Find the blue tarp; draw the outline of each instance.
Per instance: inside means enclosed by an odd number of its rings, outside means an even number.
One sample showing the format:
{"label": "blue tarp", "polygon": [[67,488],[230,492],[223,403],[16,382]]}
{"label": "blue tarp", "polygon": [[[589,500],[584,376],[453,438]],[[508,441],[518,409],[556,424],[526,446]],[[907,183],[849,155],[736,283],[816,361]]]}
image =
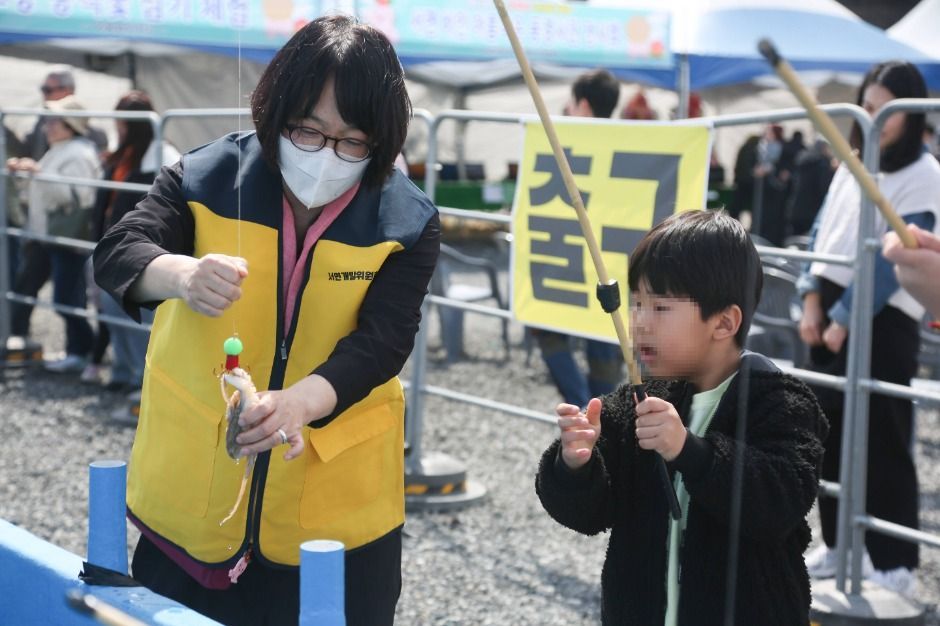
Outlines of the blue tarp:
{"label": "blue tarp", "polygon": [[[928,83],[935,89],[940,89],[940,59],[932,59],[921,52],[889,37],[886,32],[862,21],[846,10],[823,12],[775,7],[779,2],[751,2],[736,8],[710,9],[684,17],[675,15],[676,35],[673,41],[673,54],[689,54],[692,90],[748,81],[767,72],[767,64],[758,54],[756,49],[759,39],[766,37],[771,39],[780,53],[798,70],[822,70],[865,72],[875,63],[893,59],[911,61],[918,65]],[[681,20],[690,20],[688,26],[682,24]],[[828,1],[817,3],[824,7]]]}

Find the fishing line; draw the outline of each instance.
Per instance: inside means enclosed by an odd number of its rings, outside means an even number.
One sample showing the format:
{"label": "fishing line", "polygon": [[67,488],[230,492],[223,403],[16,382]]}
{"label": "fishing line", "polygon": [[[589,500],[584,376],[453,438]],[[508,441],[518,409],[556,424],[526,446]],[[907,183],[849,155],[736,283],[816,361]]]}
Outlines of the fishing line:
{"label": "fishing line", "polygon": [[[237,55],[237,64],[236,101],[237,135],[236,141],[237,167],[235,179],[237,197],[236,198],[237,209],[236,230],[236,257],[241,258],[242,195],[242,151],[238,143],[241,139],[242,130],[241,117],[242,71],[241,30],[236,25]],[[232,307],[232,335],[223,342],[223,351],[226,356],[225,360],[224,371],[230,371],[239,366],[239,356],[244,348],[237,331],[239,314],[238,302],[233,302]]]}
{"label": "fishing line", "polygon": [[[236,179],[237,183],[237,210],[236,233],[236,257],[241,258],[242,194],[242,184],[241,180],[242,172],[242,151],[237,149],[237,163],[238,163]],[[242,131],[242,116],[240,112],[242,93],[242,61],[241,38],[241,29],[236,27],[237,45],[237,78],[236,111],[238,136],[241,137]],[[233,336],[237,336],[237,321],[238,315],[236,307],[233,307]]]}

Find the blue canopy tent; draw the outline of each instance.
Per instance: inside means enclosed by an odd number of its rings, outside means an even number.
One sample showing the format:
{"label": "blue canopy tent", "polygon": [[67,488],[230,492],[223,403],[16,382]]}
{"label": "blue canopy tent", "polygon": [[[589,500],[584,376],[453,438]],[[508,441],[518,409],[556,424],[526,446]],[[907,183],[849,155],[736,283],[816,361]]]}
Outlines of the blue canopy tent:
{"label": "blue canopy tent", "polygon": [[[890,37],[882,30],[869,24],[834,0],[661,0],[656,4],[669,10],[671,32],[670,49],[676,60],[673,70],[647,72],[648,83],[687,94],[691,91],[749,82],[771,73],[766,62],[757,52],[757,44],[764,36],[773,40],[777,48],[798,71],[821,70],[844,73],[863,73],[875,63],[891,59],[903,59],[917,64],[932,89],[940,89],[940,60]],[[630,0],[591,0],[590,5],[599,7],[636,6],[637,2]],[[680,97],[680,106],[687,102],[688,97]]]}

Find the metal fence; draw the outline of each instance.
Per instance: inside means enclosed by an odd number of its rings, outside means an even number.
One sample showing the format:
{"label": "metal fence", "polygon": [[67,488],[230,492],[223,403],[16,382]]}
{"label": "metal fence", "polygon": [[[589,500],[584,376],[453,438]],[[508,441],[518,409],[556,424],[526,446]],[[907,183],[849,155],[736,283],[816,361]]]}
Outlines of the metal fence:
{"label": "metal fence", "polygon": [[[863,197],[858,242],[855,257],[831,255],[759,246],[760,255],[803,261],[816,260],[856,267],[856,289],[849,332],[848,368],[846,376],[832,376],[796,368],[784,369],[806,382],[845,391],[845,421],[839,484],[823,484],[824,493],[839,498],[838,529],[838,588],[845,592],[847,577],[851,573],[851,594],[861,593],[861,561],[865,530],[881,532],[901,539],[940,547],[940,536],[900,526],[865,515],[868,396],[874,392],[902,398],[940,402],[940,394],[875,380],[860,374],[870,367],[871,308],[873,299],[874,257],[881,244],[875,232],[875,207],[869,198]],[[424,395],[430,394],[554,425],[556,416],[484,398],[473,393],[426,384],[428,315],[424,315],[412,355],[412,376],[408,386],[407,440],[410,450],[406,467],[419,473],[422,457],[421,444]],[[12,293],[8,278],[8,237],[12,237],[92,252],[94,243],[31,233],[24,229],[7,227],[7,193],[0,193],[0,307],[0,342],[3,346],[10,333],[9,302],[32,304],[109,323],[150,330],[133,322],[23,296]],[[824,105],[829,115],[849,117],[859,124],[866,139],[865,164],[870,172],[878,172],[878,136],[889,114],[899,111],[940,111],[940,100],[913,99],[892,101],[872,119],[858,106],[846,104]],[[445,111],[435,116],[417,109],[414,117],[429,126],[425,179],[425,192],[434,200],[437,185],[438,133],[442,122],[518,124],[538,118],[533,115],[456,111]],[[248,109],[175,109],[163,113],[103,111],[69,111],[70,116],[150,121],[154,128],[156,142],[161,143],[166,124],[179,117],[230,117],[248,115]],[[803,109],[784,110],[703,118],[717,128],[740,125],[806,119]],[[32,176],[38,180],[145,193],[149,186],[98,180],[78,179],[39,173]],[[511,311],[430,295],[425,305],[425,314],[431,304],[511,320]],[[461,219],[478,219],[506,225],[512,221],[508,215],[439,207],[441,214]],[[0,109],[0,125],[8,115],[50,116],[61,115],[47,110],[25,109]],[[0,132],[0,154],[6,154],[5,135]],[[3,178],[15,176],[4,167],[0,171]],[[849,546],[853,547],[851,564],[846,563]]]}
{"label": "metal fence", "polygon": [[[851,575],[851,594],[861,594],[861,561],[865,530],[884,533],[900,539],[940,547],[940,536],[908,528],[869,516],[865,512],[868,412],[868,396],[873,392],[906,399],[940,402],[940,394],[877,380],[860,374],[869,371],[871,360],[870,347],[875,255],[882,245],[875,232],[875,207],[870,199],[863,196],[856,254],[852,257],[762,246],[757,246],[761,256],[804,261],[822,261],[856,268],[855,280],[856,288],[849,331],[848,365],[846,376],[835,376],[793,367],[783,367],[785,371],[808,383],[845,391],[843,440],[839,483],[824,482],[822,489],[825,495],[838,498],[837,588],[846,592],[847,576]],[[424,394],[430,394],[555,425],[555,416],[457,391],[429,385],[424,382],[428,327],[426,315],[415,344],[409,399],[409,426],[406,430],[412,453],[409,463],[416,472],[420,470],[421,426]],[[849,104],[835,104],[822,107],[829,115],[847,117],[858,123],[866,140],[865,165],[870,172],[877,173],[879,165],[878,138],[887,116],[896,111],[940,111],[940,100],[904,99],[890,102],[872,119],[862,108]],[[520,124],[538,118],[533,115],[456,111],[444,111],[434,117],[428,142],[425,189],[431,199],[436,199],[437,132],[444,121]],[[804,109],[784,109],[770,112],[738,114],[705,118],[716,128],[759,123],[770,123],[807,118]],[[432,295],[427,298],[431,304],[504,318],[512,318],[512,312]],[[478,219],[504,224],[512,222],[510,216],[440,207],[440,213],[462,219]],[[852,564],[846,563],[851,546]]]}

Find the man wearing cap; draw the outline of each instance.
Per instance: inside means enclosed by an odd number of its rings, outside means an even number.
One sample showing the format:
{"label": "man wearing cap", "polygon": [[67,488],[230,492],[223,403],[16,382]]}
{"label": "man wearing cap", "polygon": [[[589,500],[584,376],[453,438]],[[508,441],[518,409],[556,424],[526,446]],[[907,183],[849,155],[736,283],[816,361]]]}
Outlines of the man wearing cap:
{"label": "man wearing cap", "polygon": [[[7,165],[11,170],[90,179],[100,178],[99,160],[94,144],[84,136],[89,131],[87,118],[68,114],[83,110],[73,95],[45,103],[48,109],[62,114],[44,119],[43,130],[49,149],[38,162],[29,157],[8,160]],[[83,309],[86,304],[84,266],[87,254],[62,247],[50,247],[34,241],[24,243],[22,262],[14,286],[14,292],[34,297],[51,275],[54,287],[53,301],[59,304]],[[49,226],[53,217],[69,214],[93,205],[95,188],[33,179],[29,183],[28,230],[36,233],[79,237],[78,232],[50,232]],[[81,372],[93,347],[94,336],[88,322],[82,317],[63,316],[66,326],[66,355],[64,359],[47,362],[47,370],[64,373]],[[28,336],[32,307],[16,303],[12,307],[11,331],[13,335]]]}

